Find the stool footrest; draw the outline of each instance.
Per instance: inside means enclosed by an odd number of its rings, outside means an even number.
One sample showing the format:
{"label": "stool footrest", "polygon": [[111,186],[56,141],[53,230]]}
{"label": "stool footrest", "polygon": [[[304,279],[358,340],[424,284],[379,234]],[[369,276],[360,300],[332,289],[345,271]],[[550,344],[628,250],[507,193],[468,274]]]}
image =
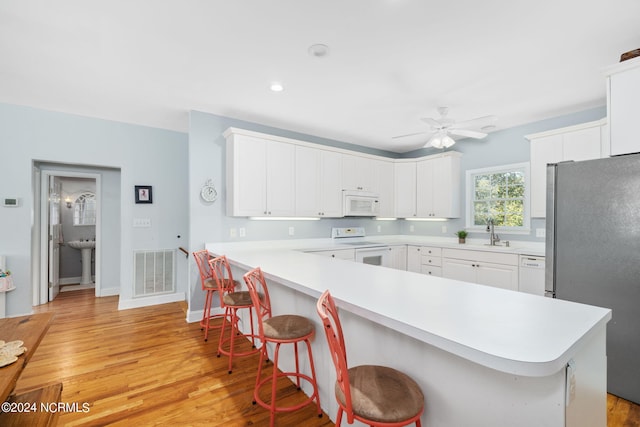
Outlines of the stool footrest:
{"label": "stool footrest", "polygon": [[[279,412],[288,412],[297,410],[312,403],[317,399],[318,391],[312,378],[305,374],[293,372],[279,372],[276,376],[278,378],[285,378],[296,377],[306,381],[313,387],[313,393],[303,402],[293,406],[275,406],[274,411]],[[273,376],[269,376],[264,378],[258,383],[254,392],[254,402],[266,409],[271,409],[271,404],[266,402],[260,398],[259,393],[260,389],[265,385],[272,382]]]}

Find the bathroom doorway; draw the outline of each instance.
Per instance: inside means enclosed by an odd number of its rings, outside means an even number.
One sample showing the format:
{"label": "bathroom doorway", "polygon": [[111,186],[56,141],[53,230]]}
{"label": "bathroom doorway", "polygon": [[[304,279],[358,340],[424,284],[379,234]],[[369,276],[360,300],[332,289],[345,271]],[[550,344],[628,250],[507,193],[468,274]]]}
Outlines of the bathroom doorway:
{"label": "bathroom doorway", "polygon": [[95,295],[100,296],[101,274],[100,254],[101,250],[101,175],[97,173],[68,171],[42,170],[41,178],[40,234],[47,237],[41,240],[41,262],[39,297],[40,304],[53,300],[60,291],[90,288],[95,288]]}
{"label": "bathroom doorway", "polygon": [[[63,290],[86,287],[77,282],[82,282],[81,264],[82,248],[95,237],[95,246],[90,255],[88,262],[92,267],[88,281],[93,282],[96,297],[117,295],[120,293],[122,244],[121,225],[122,211],[121,196],[121,169],[96,165],[70,164],[33,160],[32,179],[34,199],[33,222],[31,245],[32,305],[37,306],[48,302],[55,297],[55,271],[58,266],[58,283]],[[60,234],[56,234],[49,219],[51,214],[51,203],[59,205]],[[62,264],[55,262],[55,245],[50,244],[49,235],[54,240],[65,244],[58,246],[58,256],[63,257]],[[64,264],[64,257],[70,254],[74,259],[71,273]],[[76,240],[80,242],[80,249],[69,247],[68,241]],[[55,188],[55,181],[61,184],[58,192]],[[81,222],[74,226],[71,222],[76,220]],[[95,212],[95,219],[90,215],[91,210]],[[64,231],[65,221],[69,231]],[[50,191],[50,179],[54,182]],[[49,296],[49,288],[54,288]],[[88,224],[95,221],[94,227]],[[50,272],[54,273],[51,279]]]}

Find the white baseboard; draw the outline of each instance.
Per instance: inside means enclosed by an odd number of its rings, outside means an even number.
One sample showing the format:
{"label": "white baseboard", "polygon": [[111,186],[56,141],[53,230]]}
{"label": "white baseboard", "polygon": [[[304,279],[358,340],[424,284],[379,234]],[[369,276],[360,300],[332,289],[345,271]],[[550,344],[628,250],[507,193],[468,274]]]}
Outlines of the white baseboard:
{"label": "white baseboard", "polygon": [[71,277],[61,278],[59,279],[59,283],[60,285],[79,284],[81,280],[81,277],[79,276],[77,277]]}
{"label": "white baseboard", "polygon": [[149,306],[174,302],[185,301],[185,295],[183,292],[179,293],[168,294],[125,300],[120,299],[118,306],[118,309],[121,310],[144,307]]}
{"label": "white baseboard", "polygon": [[116,296],[120,294],[120,288],[101,288],[100,291],[100,297],[112,296]]}
{"label": "white baseboard", "polygon": [[[189,323],[200,322],[203,316],[204,311],[205,310],[201,309],[200,310],[196,310],[194,311],[188,310],[186,320]],[[211,315],[220,315],[224,314],[224,310],[219,307],[215,307],[211,309]]]}

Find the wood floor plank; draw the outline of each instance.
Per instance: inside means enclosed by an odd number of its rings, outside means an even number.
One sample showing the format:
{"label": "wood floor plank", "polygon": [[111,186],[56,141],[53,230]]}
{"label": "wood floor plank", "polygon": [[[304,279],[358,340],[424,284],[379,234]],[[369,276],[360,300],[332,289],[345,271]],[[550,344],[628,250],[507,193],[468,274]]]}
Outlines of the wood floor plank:
{"label": "wood floor plank", "polygon": [[[63,293],[52,303],[34,308],[36,312],[52,311],[55,316],[48,332],[22,374],[16,387],[16,393],[61,382],[63,386],[61,401],[65,403],[89,403],[89,412],[63,412],[58,415],[58,426],[132,426],[155,426],[178,425],[235,427],[268,425],[269,412],[252,403],[258,355],[234,359],[233,374],[227,374],[227,357],[216,357],[218,330],[211,330],[208,342],[204,342],[199,323],[186,323],[186,306],[185,302],[118,311],[118,297],[95,298],[91,289]],[[640,427],[640,406],[609,394],[607,402],[608,427]],[[326,427],[334,425],[327,416],[317,418],[316,407],[312,404],[296,412],[277,415],[276,425],[285,426]],[[279,381],[278,386],[284,405],[302,401],[307,398],[290,383]],[[268,363],[265,374],[272,368]]]}

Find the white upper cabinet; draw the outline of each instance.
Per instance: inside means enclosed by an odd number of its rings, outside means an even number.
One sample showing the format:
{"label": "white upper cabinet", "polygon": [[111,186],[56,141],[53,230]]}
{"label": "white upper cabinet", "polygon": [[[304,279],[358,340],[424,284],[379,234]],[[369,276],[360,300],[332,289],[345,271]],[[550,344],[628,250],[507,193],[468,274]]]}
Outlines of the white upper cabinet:
{"label": "white upper cabinet", "polygon": [[394,167],[395,207],[395,216],[402,218],[410,218],[417,216],[416,205],[416,187],[417,183],[416,176],[416,162],[413,161],[395,163]]}
{"label": "white upper cabinet", "polygon": [[607,71],[607,92],[609,128],[611,155],[615,155],[640,152],[640,139],[637,135],[637,127],[640,114],[640,58],[634,58],[612,66]]}
{"label": "white upper cabinet", "polygon": [[546,174],[547,164],[573,160],[578,161],[607,157],[608,152],[606,139],[606,119],[601,120],[526,136],[530,143],[530,171],[531,217],[546,217]]}
{"label": "white upper cabinet", "polygon": [[419,217],[455,218],[460,216],[460,153],[448,152],[437,157],[417,162],[417,193],[416,208]]}
{"label": "white upper cabinet", "polygon": [[394,185],[395,181],[394,176],[394,163],[390,161],[380,160],[374,160],[374,171],[375,177],[374,192],[379,193],[379,209],[378,216],[386,218],[394,217],[395,215],[394,195],[395,189]]}
{"label": "white upper cabinet", "polygon": [[342,175],[336,172],[342,169],[342,157],[340,153],[303,146],[295,146],[295,179],[296,183],[295,196],[295,212],[298,217],[342,217]]}
{"label": "white upper cabinet", "polygon": [[342,154],[342,181],[343,189],[348,190],[352,190],[372,192],[376,192],[375,159],[362,156],[347,154]]}
{"label": "white upper cabinet", "polygon": [[395,164],[396,216],[404,218],[418,217],[425,218],[455,218],[460,216],[460,160],[461,154],[456,152],[448,152],[414,161],[399,162]]}
{"label": "white upper cabinet", "polygon": [[227,211],[229,216],[295,216],[295,209],[293,196],[295,187],[295,174],[294,165],[295,149],[294,145],[238,134],[232,134],[227,139]]}

